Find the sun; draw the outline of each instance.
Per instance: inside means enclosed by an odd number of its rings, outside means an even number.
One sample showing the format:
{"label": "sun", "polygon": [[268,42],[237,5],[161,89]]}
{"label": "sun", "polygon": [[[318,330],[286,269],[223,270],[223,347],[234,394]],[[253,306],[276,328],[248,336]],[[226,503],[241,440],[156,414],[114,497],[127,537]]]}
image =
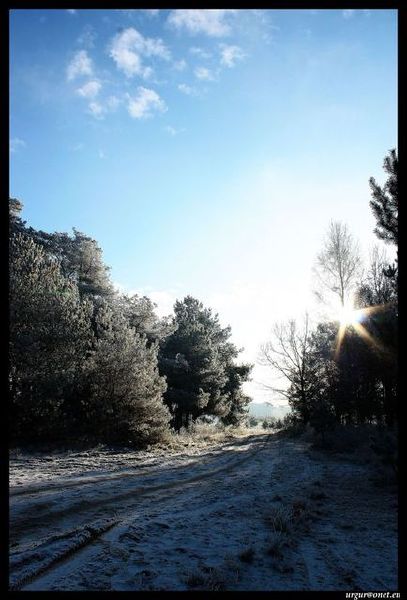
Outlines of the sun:
{"label": "sun", "polygon": [[355,308],[354,299],[349,297],[343,304],[337,305],[333,311],[335,319],[339,324],[335,342],[335,359],[339,356],[342,343],[347,332],[351,330],[371,346],[381,350],[382,347],[378,340],[377,341],[363,324],[364,321],[374,314],[386,308],[387,304],[371,306],[359,309]]}
{"label": "sun", "polygon": [[338,308],[337,315],[338,320],[341,326],[351,326],[357,324],[361,321],[363,315],[361,310],[355,309],[353,302],[349,301],[342,305]]}

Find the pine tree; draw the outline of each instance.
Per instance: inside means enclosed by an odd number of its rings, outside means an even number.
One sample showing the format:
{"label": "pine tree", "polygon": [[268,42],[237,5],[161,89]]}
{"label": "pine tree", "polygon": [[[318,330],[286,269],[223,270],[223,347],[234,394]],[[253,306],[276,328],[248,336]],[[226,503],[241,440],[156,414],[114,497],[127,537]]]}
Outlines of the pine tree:
{"label": "pine tree", "polygon": [[109,277],[109,268],[103,263],[102,251],[96,240],[73,228],[73,236],[63,232],[50,233],[29,228],[25,228],[25,233],[31,237],[38,244],[45,249],[47,253],[59,261],[60,267],[64,276],[75,282],[78,286],[81,296],[90,298],[93,302],[102,299],[112,299],[114,295],[114,290]]}
{"label": "pine tree", "polygon": [[193,297],[187,296],[181,301],[176,301],[174,309],[175,314],[174,321],[175,330],[162,344],[160,356],[160,370],[167,377],[168,389],[165,395],[165,401],[172,411],[173,417],[173,424],[176,430],[203,415],[212,415],[225,419],[234,412],[236,417],[232,421],[239,420],[248,401],[240,389],[241,384],[248,379],[251,366],[243,366],[239,369],[234,363],[239,351],[229,340],[231,333],[230,327],[221,327],[218,316]]}
{"label": "pine tree", "polygon": [[96,341],[86,368],[89,398],[87,420],[89,424],[90,437],[99,441],[124,445],[142,446],[164,440],[169,432],[168,424],[170,419],[169,411],[162,401],[162,396],[166,388],[165,379],[159,375],[157,360],[158,344],[148,344],[146,336],[138,334],[127,324],[123,315],[105,302],[99,309],[96,316]]}
{"label": "pine tree", "polygon": [[57,438],[63,434],[68,425],[64,418],[66,408],[73,396],[91,340],[90,316],[91,308],[89,303],[81,300],[76,284],[63,276],[58,262],[50,256],[25,233],[17,233],[10,237],[9,314],[10,347],[9,360],[9,381],[11,396],[11,431],[13,440],[24,441]]}
{"label": "pine tree", "polygon": [[159,318],[155,312],[156,305],[146,296],[141,297],[136,294],[129,296],[125,294],[121,294],[116,297],[114,301],[116,307],[122,313],[128,324],[135,332],[146,336],[149,343],[162,343],[166,337],[173,333],[176,327],[169,317]]}
{"label": "pine tree", "polygon": [[369,181],[372,193],[372,198],[370,205],[377,222],[375,232],[378,237],[388,243],[392,243],[398,246],[398,160],[396,150],[392,149],[385,158],[383,167],[388,176],[387,180],[383,187],[379,186],[372,176]]}

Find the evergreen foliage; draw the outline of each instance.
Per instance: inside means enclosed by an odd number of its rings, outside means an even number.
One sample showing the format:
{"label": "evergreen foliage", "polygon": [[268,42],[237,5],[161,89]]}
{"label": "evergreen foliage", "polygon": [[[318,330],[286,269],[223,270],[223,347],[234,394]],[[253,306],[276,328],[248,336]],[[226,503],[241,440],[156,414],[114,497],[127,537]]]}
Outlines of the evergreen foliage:
{"label": "evergreen foliage", "polygon": [[198,301],[190,297],[175,304],[175,318],[159,318],[155,312],[155,305],[149,298],[115,293],[99,246],[95,240],[74,229],[72,236],[61,232],[48,233],[28,227],[21,217],[22,202],[10,198],[10,359],[9,363],[10,411],[10,429],[13,444],[53,442],[73,443],[82,442],[140,446],[168,440],[171,419],[177,429],[201,416],[215,415],[226,424],[237,425],[244,419],[249,398],[242,392],[242,384],[248,380],[251,366],[234,364],[239,351],[229,342],[230,328],[222,328],[216,317]]}
{"label": "evergreen foliage", "polygon": [[146,336],[149,344],[156,342],[161,343],[173,332],[176,326],[169,317],[160,318],[156,315],[154,303],[146,296],[141,297],[137,295],[129,296],[125,293],[116,297],[115,302],[118,311],[120,311],[130,327],[138,334]]}
{"label": "evergreen foliage", "polygon": [[388,176],[387,180],[383,186],[379,186],[372,176],[369,181],[372,194],[370,205],[377,222],[375,232],[378,238],[398,246],[398,160],[396,150],[392,148],[384,160],[383,167]]}
{"label": "evergreen foliage", "polygon": [[109,278],[109,269],[103,264],[102,251],[97,242],[74,228],[72,237],[66,233],[48,233],[41,231],[36,231],[30,228],[29,233],[37,243],[44,247],[47,252],[59,260],[62,272],[66,277],[76,282],[81,296],[91,296],[93,300],[97,298],[111,298],[115,292]]}
{"label": "evergreen foliage", "polygon": [[91,304],[81,299],[76,284],[63,276],[58,262],[47,254],[43,249],[24,233],[17,233],[10,238],[9,324],[10,328],[9,381],[11,394],[10,419],[12,439],[29,441],[56,438],[64,433],[68,424],[62,417],[74,393],[78,377],[90,346],[92,335],[90,324]]}
{"label": "evergreen foliage", "polygon": [[157,360],[157,344],[148,345],[146,336],[138,333],[130,327],[121,313],[106,303],[97,311],[95,343],[86,366],[86,388],[88,395],[87,417],[92,429],[92,436],[95,440],[142,447],[148,443],[163,441],[167,434],[170,415],[162,400],[162,395],[166,388],[165,379],[159,375]]}
{"label": "evergreen foliage", "polygon": [[[252,365],[237,362],[240,350],[230,341],[231,328],[221,326],[218,315],[190,295],[175,302],[174,317],[158,318],[153,301],[144,296],[120,294],[114,290],[98,242],[75,229],[72,235],[60,232],[48,233],[28,227],[21,217],[23,205],[18,199],[10,199],[10,288],[9,302],[10,342],[9,357],[10,431],[13,444],[83,440],[141,447],[168,439],[171,426],[177,431],[200,419],[215,419],[225,425],[238,425],[247,420],[249,398],[243,391],[243,384],[249,380]],[[289,388],[271,388],[288,398],[293,413],[287,421],[294,430],[309,423],[322,435],[336,423],[383,423],[391,427],[397,419],[398,290],[397,265],[390,265],[386,255],[377,248],[373,249],[368,267],[361,277],[361,261],[357,245],[344,224],[332,222],[322,250],[318,255],[316,270],[321,286],[320,297],[335,295],[343,307],[351,292],[355,292],[356,306],[364,311],[360,324],[345,324],[332,320],[319,323],[311,330],[308,315],[301,326],[294,321],[275,326],[272,340],[262,347],[262,361],[288,380]],[[372,193],[371,207],[377,220],[376,233],[381,240],[398,245],[398,226],[397,155],[393,149],[385,158],[384,165],[388,178],[383,188],[370,178]]]}
{"label": "evergreen foliage", "polygon": [[205,308],[201,302],[188,295],[183,301],[176,301],[174,309],[174,331],[162,344],[160,358],[161,371],[166,375],[168,386],[164,401],[170,408],[173,415],[173,425],[177,430],[204,414],[219,416],[227,424],[236,424],[242,420],[248,411],[244,410],[250,399],[241,392],[241,384],[249,379],[251,365],[235,365],[234,361],[238,355],[238,350],[229,340],[231,333],[230,327],[222,328],[217,315],[213,315],[211,309]]}

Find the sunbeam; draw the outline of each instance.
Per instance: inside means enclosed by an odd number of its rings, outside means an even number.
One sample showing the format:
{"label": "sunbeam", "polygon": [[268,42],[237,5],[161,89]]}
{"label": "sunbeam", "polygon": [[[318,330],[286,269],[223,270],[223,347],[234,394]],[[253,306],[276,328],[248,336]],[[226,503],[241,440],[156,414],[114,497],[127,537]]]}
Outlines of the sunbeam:
{"label": "sunbeam", "polygon": [[386,350],[381,343],[376,339],[372,335],[362,324],[362,322],[371,316],[388,308],[390,303],[371,306],[359,309],[355,308],[353,302],[346,303],[338,309],[338,316],[339,326],[335,341],[335,351],[334,356],[336,361],[339,356],[340,351],[345,334],[348,329],[352,329],[367,343],[378,350],[382,351]]}

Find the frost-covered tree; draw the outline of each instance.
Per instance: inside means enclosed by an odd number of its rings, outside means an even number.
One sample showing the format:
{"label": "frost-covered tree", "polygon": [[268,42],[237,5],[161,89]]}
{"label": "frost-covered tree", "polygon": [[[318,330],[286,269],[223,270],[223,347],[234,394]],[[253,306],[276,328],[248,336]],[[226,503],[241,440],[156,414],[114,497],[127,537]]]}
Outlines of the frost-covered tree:
{"label": "frost-covered tree", "polygon": [[99,248],[95,241],[74,230],[73,238],[63,233],[47,234],[26,226],[20,216],[22,205],[18,200],[10,200],[10,363],[9,380],[11,396],[11,430],[13,443],[88,440],[140,446],[162,440],[169,431],[170,413],[161,399],[166,386],[164,378],[159,375],[157,362],[158,342],[167,333],[168,323],[157,318],[150,300],[136,298],[120,301],[112,290]]}
{"label": "frost-covered tree", "polygon": [[241,384],[249,378],[250,366],[241,366],[240,371],[234,363],[239,351],[229,340],[231,333],[230,327],[221,327],[218,316],[193,297],[187,296],[181,301],[176,301],[174,309],[175,315],[174,320],[175,330],[162,345],[160,356],[160,370],[167,377],[168,388],[164,398],[173,415],[173,425],[177,429],[202,415],[215,415],[225,419],[234,414],[236,419],[240,419],[239,414],[245,412],[244,408],[247,403],[247,398],[240,390]]}
{"label": "frost-covered tree", "polygon": [[122,293],[115,298],[115,305],[124,317],[131,328],[136,332],[147,337],[149,343],[158,342],[160,343],[174,331],[175,326],[170,317],[159,318],[155,311],[156,305],[146,296],[141,297],[136,294],[130,296]]}
{"label": "frost-covered tree", "polygon": [[63,232],[48,233],[27,226],[20,216],[23,206],[22,202],[16,199],[9,199],[10,227],[10,235],[20,232],[33,239],[35,243],[43,247],[47,254],[55,258],[59,263],[62,274],[77,284],[81,295],[88,297],[93,300],[97,298],[108,299],[114,297],[114,290],[109,277],[109,268],[103,263],[102,251],[97,241],[73,228],[73,236]]}
{"label": "frost-covered tree", "polygon": [[60,262],[63,274],[77,283],[81,295],[92,299],[111,298],[114,292],[109,276],[109,269],[104,263],[102,257],[102,251],[96,240],[73,228],[73,236],[63,232],[48,233],[41,231],[29,230],[35,241],[43,246],[49,254],[56,257]]}
{"label": "frost-covered tree", "polygon": [[9,304],[10,308],[9,317],[10,346],[9,359],[9,381],[11,396],[10,426],[13,440],[25,441],[51,438],[61,436],[69,424],[64,419],[67,406],[72,399],[91,341],[90,315],[91,307],[87,301],[81,300],[76,283],[63,276],[57,260],[51,257],[29,237],[21,232],[10,237]]}
{"label": "frost-covered tree", "polygon": [[10,353],[11,429],[14,442],[57,440],[75,442],[81,440],[140,446],[164,440],[169,433],[170,407],[175,426],[179,428],[185,419],[206,415],[216,415],[228,423],[237,423],[244,417],[249,399],[242,391],[242,385],[248,378],[251,366],[234,364],[239,351],[229,342],[230,328],[221,328],[217,316],[190,296],[175,305],[175,318],[160,319],[155,313],[155,305],[146,297],[119,295],[113,290],[98,242],[74,229],[73,236],[63,233],[48,233],[28,227],[21,218],[22,202],[10,199]]}
{"label": "frost-covered tree", "polygon": [[10,235],[23,232],[25,228],[25,221],[22,220],[21,216],[23,205],[21,201],[17,199],[13,198],[9,198],[9,229]]}
{"label": "frost-covered tree", "polygon": [[171,417],[161,398],[166,388],[165,379],[158,373],[157,354],[158,344],[148,344],[146,336],[138,334],[134,329],[130,327],[121,313],[105,303],[99,307],[96,316],[96,341],[86,367],[87,389],[89,395],[87,420],[91,425],[91,437],[100,441],[118,444],[128,444],[139,446],[164,440],[169,431],[168,424]]}
{"label": "frost-covered tree", "polygon": [[251,400],[249,396],[243,392],[242,386],[244,382],[249,381],[252,365],[248,364],[235,365],[230,363],[226,368],[227,381],[223,389],[223,393],[226,397],[227,412],[222,418],[222,422],[226,425],[238,425],[242,423],[246,420],[248,413],[248,406]]}

